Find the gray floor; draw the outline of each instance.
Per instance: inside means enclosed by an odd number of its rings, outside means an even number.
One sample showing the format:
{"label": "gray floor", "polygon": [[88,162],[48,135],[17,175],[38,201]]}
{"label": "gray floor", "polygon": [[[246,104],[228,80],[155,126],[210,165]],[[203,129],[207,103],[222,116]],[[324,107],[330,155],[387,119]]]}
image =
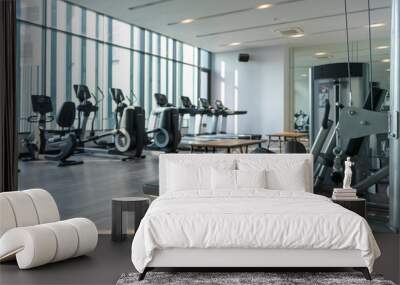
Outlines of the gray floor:
{"label": "gray floor", "polygon": [[[59,168],[56,163],[43,161],[33,162],[20,162],[20,189],[39,187],[46,189],[54,196],[63,219],[80,216],[89,218],[95,222],[101,233],[109,233],[111,226],[111,198],[116,197],[141,195],[142,184],[158,178],[158,155],[147,154],[146,159],[142,160],[124,162],[102,158],[90,158],[84,157],[84,165],[63,168]],[[122,243],[112,243],[109,237],[101,236],[97,250],[89,256],[54,264],[33,270],[19,271],[14,262],[0,266],[0,284],[114,284],[122,272],[134,271],[130,260],[130,241]],[[385,278],[400,283],[400,235],[377,233],[375,235],[382,252],[382,257],[377,260],[375,268],[376,272],[384,274]]]}
{"label": "gray floor", "polygon": [[[119,243],[112,242],[109,235],[100,235],[98,245],[95,251],[87,256],[81,257],[44,266],[29,270],[19,270],[15,262],[11,262],[0,265],[0,285],[23,284],[37,285],[52,284],[115,284],[122,273],[133,272],[134,269],[130,259],[130,248],[132,239],[129,238],[123,242]],[[386,279],[399,283],[399,241],[399,237],[395,241],[393,235],[383,234],[375,234],[376,238],[382,251],[383,257],[377,260],[375,267],[375,273],[383,274]]]}
{"label": "gray floor", "polygon": [[142,187],[143,183],[158,179],[158,157],[156,154],[146,153],[146,158],[141,160],[133,160],[124,162],[117,159],[110,159],[102,157],[74,156],[75,160],[84,160],[84,164],[67,167],[57,167],[57,162],[43,161],[19,162],[19,189],[38,188],[43,188],[50,192],[54,197],[59,208],[62,219],[66,219],[79,216],[88,218],[94,221],[101,232],[109,231],[111,227],[111,201],[113,197],[120,197],[142,195]]}
{"label": "gray floor", "polygon": [[100,285],[107,284],[115,284],[122,273],[135,271],[130,260],[130,253],[131,239],[125,241],[120,243],[113,243],[109,235],[100,235],[98,245],[95,251],[87,256],[80,257],[28,270],[19,270],[15,262],[9,262],[0,265],[0,285],[14,285],[30,284],[34,285],[55,284],[96,284]]}

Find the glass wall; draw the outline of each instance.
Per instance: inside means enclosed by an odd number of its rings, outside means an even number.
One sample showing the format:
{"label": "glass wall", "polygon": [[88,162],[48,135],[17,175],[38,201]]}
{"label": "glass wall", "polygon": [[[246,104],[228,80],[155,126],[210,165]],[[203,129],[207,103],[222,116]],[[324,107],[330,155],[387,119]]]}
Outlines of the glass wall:
{"label": "glass wall", "polygon": [[97,129],[108,129],[114,125],[114,104],[107,90],[112,87],[122,89],[126,97],[137,97],[136,105],[144,106],[147,117],[156,104],[153,95],[159,92],[167,95],[171,103],[180,105],[180,95],[189,96],[196,104],[202,84],[201,80],[209,80],[199,76],[201,69],[209,70],[211,53],[167,37],[60,0],[17,0],[17,82],[19,125],[19,132],[28,132],[32,128],[26,119],[32,114],[30,96],[34,94],[45,94],[52,98],[54,115],[65,101],[77,101],[73,88],[73,84],[86,84],[94,95],[102,99],[95,125]]}
{"label": "glass wall", "polygon": [[[333,177],[343,170],[339,171],[337,150],[343,151],[342,160],[349,156],[355,165],[353,169],[352,183],[357,190],[357,196],[366,199],[366,217],[373,231],[384,232],[390,231],[388,224],[391,218],[392,195],[389,186],[389,172],[385,172],[392,158],[390,154],[391,148],[388,137],[387,114],[390,109],[390,64],[391,58],[390,17],[384,17],[375,10],[371,12],[372,19],[382,19],[382,23],[369,22],[367,11],[361,16],[349,15],[349,41],[347,45],[345,30],[334,31],[329,35],[332,40],[322,44],[307,46],[298,46],[291,49],[291,68],[294,117],[292,127],[302,131],[309,131],[311,146],[315,141],[322,145],[315,167],[314,193],[330,196],[333,189],[341,186],[341,178],[334,181]],[[327,135],[325,141],[317,140],[317,135],[321,127],[326,110],[326,101],[330,106],[329,119],[332,123],[326,124]],[[348,125],[360,123],[360,127],[349,130]],[[366,116],[368,122],[366,128],[362,122]],[[335,161],[335,170],[328,164]],[[351,113],[354,117],[344,116]],[[309,129],[305,127],[309,120]],[[384,118],[381,122],[377,118]]]}
{"label": "glass wall", "polygon": [[[309,72],[312,67],[326,64],[347,62],[347,47],[345,42],[303,47],[297,47],[292,49],[293,59],[291,69],[293,80],[294,113],[304,112],[309,115],[310,101],[310,76]],[[372,60],[372,68],[373,76],[372,81],[382,89],[389,90],[390,86],[389,82],[390,78],[390,37],[388,36],[377,39],[373,39],[371,52]],[[350,62],[355,62],[364,63],[369,66],[369,40],[350,41]],[[368,71],[366,76],[368,78]]]}

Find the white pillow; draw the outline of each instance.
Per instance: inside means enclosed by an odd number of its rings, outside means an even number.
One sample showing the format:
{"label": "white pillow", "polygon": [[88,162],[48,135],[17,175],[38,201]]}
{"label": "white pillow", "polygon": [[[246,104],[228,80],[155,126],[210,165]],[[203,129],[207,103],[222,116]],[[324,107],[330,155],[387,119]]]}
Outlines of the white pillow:
{"label": "white pillow", "polygon": [[168,179],[169,183],[169,187],[171,191],[181,191],[197,189],[209,189],[211,185],[210,181],[210,177],[209,170],[207,172],[205,167],[192,167],[185,165],[173,163],[170,163],[169,168],[169,175]]}
{"label": "white pillow", "polygon": [[237,182],[237,187],[240,188],[267,188],[267,173],[265,169],[261,170],[236,170]]}
{"label": "white pillow", "polygon": [[267,184],[267,188],[273,190],[305,191],[310,191],[312,183],[310,176],[311,170],[308,163],[308,160],[300,158],[301,159],[296,159],[296,155],[266,155],[266,158],[252,157],[241,158],[237,160],[238,170],[257,171],[262,169],[266,169]]}
{"label": "white pillow", "polygon": [[298,191],[302,191],[306,192],[307,190],[308,180],[305,161],[297,163],[290,164],[290,167],[280,168],[276,168],[268,169],[266,173],[267,173],[267,189],[279,190]]}
{"label": "white pillow", "polygon": [[236,170],[228,169],[222,169],[212,168],[211,173],[211,188],[214,190],[236,190],[237,187]]}
{"label": "white pillow", "polygon": [[168,164],[167,187],[166,186],[167,191],[174,191],[197,190],[210,190],[212,187],[211,179],[212,181],[212,169],[221,169],[225,171],[229,171],[235,168],[235,161],[220,161],[216,162],[211,166],[206,164],[202,165],[197,164],[197,165],[186,162],[179,163],[171,162]]}

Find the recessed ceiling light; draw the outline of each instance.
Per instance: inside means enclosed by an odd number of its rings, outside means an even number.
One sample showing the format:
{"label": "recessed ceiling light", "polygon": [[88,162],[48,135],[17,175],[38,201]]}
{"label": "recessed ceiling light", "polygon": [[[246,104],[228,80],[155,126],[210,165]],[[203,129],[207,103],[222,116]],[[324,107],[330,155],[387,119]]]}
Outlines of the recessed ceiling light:
{"label": "recessed ceiling light", "polygon": [[272,4],[267,3],[265,4],[258,5],[256,9],[263,10],[261,9],[266,9],[272,7]]}
{"label": "recessed ceiling light", "polygon": [[381,46],[377,46],[376,49],[379,50],[383,49],[387,49],[390,47],[388,46],[385,45]]}
{"label": "recessed ceiling light", "polygon": [[242,43],[238,42],[233,42],[229,44],[227,45],[229,46],[238,46]]}
{"label": "recessed ceiling light", "polygon": [[315,54],[314,52],[314,57],[318,59],[326,59],[334,57],[332,56],[334,55],[327,53],[329,52],[316,52]]}
{"label": "recessed ceiling light", "polygon": [[305,36],[305,34],[295,34],[297,35],[292,35],[289,37],[294,38],[300,38]]}
{"label": "recessed ceiling light", "polygon": [[368,26],[368,24],[366,27],[376,28],[385,26],[385,23],[375,23]]}
{"label": "recessed ceiling light", "polygon": [[194,20],[194,19],[187,18],[189,19],[185,19],[178,22],[181,24],[189,24],[195,21]]}
{"label": "recessed ceiling light", "polygon": [[384,59],[380,62],[387,63],[391,62],[390,61],[390,59]]}

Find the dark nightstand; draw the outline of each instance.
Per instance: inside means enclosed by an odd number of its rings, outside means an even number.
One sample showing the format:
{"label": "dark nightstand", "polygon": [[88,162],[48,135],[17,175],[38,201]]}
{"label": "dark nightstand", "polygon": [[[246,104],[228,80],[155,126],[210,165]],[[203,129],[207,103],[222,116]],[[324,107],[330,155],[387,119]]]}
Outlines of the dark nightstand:
{"label": "dark nightstand", "polygon": [[123,233],[124,229],[123,228],[123,212],[134,212],[135,220],[135,231],[138,229],[139,225],[147,210],[151,201],[147,198],[143,197],[124,197],[120,198],[112,198],[112,241],[123,241],[128,235]]}
{"label": "dark nightstand", "polygon": [[364,218],[366,218],[366,200],[362,198],[355,198],[350,200],[348,199],[344,200],[338,199],[332,199],[333,202],[338,204],[345,208],[354,212],[358,214]]}

